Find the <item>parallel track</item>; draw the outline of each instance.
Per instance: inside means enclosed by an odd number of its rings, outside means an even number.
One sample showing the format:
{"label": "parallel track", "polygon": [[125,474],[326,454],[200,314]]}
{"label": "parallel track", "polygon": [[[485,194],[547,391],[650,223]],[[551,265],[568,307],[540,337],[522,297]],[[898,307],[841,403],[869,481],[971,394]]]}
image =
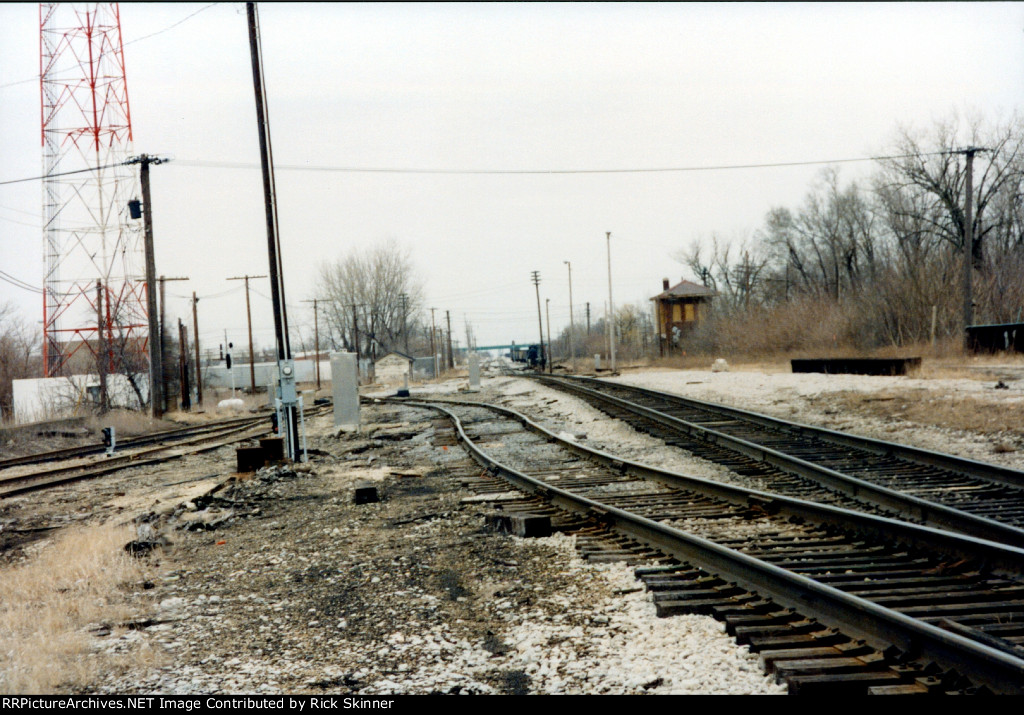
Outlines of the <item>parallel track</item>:
{"label": "parallel track", "polygon": [[[117,453],[107,458],[95,456],[104,451],[103,447],[89,446],[39,454],[0,463],[0,468],[6,467],[7,475],[0,471],[0,498],[51,487],[73,481],[101,476],[127,468],[159,463],[210,450],[241,441],[268,435],[272,432],[269,414],[260,416],[226,420],[213,424],[166,431],[118,443]],[[27,471],[18,467],[61,460],[64,464]],[[321,413],[320,408],[307,408],[306,417]]]}
{"label": "parallel track", "polygon": [[[1024,693],[1024,550],[906,523],[678,475],[617,458],[557,437],[518,413],[489,405],[405,403],[441,410],[454,421],[459,437],[492,478],[501,477],[532,496],[500,502],[506,510],[535,513],[563,509],[595,527],[613,529],[638,546],[624,545],[623,553],[657,555],[661,565],[639,569],[663,615],[684,612],[712,613],[725,620],[732,633],[762,654],[778,676],[799,692],[977,692],[978,685],[995,692]],[[518,425],[526,426],[533,434],[524,437]]]}
{"label": "parallel track", "polygon": [[[253,425],[268,420],[268,414],[254,417],[242,417],[174,428],[136,437],[117,440],[117,448],[121,450],[130,449],[158,443],[163,444],[207,433],[220,431],[229,426]],[[103,445],[98,443],[93,445],[71,447],[8,458],[0,459],[0,471],[17,466],[36,464],[71,459],[96,454],[102,454],[107,448]]]}
{"label": "parallel track", "polygon": [[814,500],[831,500],[826,492],[838,493],[909,520],[1024,547],[1024,472],[925,450],[786,421],[743,410],[689,399],[661,392],[590,379],[538,377],[540,381],[581,398],[605,412],[693,454],[765,478],[771,491]]}

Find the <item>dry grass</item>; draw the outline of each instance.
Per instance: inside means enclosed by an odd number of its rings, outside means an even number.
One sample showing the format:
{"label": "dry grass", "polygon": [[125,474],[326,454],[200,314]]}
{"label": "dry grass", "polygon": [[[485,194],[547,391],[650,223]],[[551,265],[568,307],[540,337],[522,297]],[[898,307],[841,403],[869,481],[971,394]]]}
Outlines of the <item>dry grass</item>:
{"label": "dry grass", "polygon": [[98,434],[102,428],[111,426],[115,427],[116,435],[118,439],[148,434],[157,431],[168,429],[168,425],[162,421],[153,419],[148,412],[117,409],[101,415],[92,416],[86,421],[86,425],[94,434]]}
{"label": "dry grass", "polygon": [[[882,418],[896,418],[920,424],[992,435],[1001,435],[1018,440],[1024,436],[1024,401],[1004,401],[997,404],[970,396],[937,395],[929,391],[909,389],[867,393],[845,391],[833,393],[829,396],[830,403],[839,409]],[[1008,441],[996,446],[997,452],[1010,452],[1016,450]]]}
{"label": "dry grass", "polygon": [[[117,624],[133,616],[124,589],[126,585],[144,580],[144,566],[123,552],[123,545],[134,537],[131,528],[82,527],[63,532],[55,541],[46,545],[28,562],[5,568],[0,574],[0,693],[34,694],[38,693],[79,692],[101,673],[156,659],[156,654],[145,647],[114,655],[95,651],[92,645],[94,638],[88,631],[90,624]],[[109,639],[117,638],[120,632],[114,627]]]}
{"label": "dry grass", "polygon": [[[268,398],[266,393],[249,394],[240,390],[235,390],[233,397],[231,389],[209,389],[204,391],[204,402],[198,406],[193,406],[191,413],[178,410],[169,410],[165,415],[166,419],[177,423],[190,424],[206,422],[241,415],[247,415],[251,412],[258,411],[268,405]],[[244,404],[240,412],[217,409],[219,401],[227,399],[240,399]],[[312,395],[303,390],[302,394],[307,403],[312,403]],[[309,388],[315,388],[315,384]]]}

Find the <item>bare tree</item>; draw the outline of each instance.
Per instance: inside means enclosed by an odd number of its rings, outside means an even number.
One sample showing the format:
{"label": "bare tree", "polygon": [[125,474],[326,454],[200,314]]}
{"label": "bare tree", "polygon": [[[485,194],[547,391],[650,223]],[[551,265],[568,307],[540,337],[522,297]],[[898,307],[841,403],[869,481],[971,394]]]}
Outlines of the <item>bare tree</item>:
{"label": "bare tree", "polygon": [[411,335],[418,322],[417,317],[423,308],[422,285],[416,274],[409,252],[392,240],[374,248],[362,251],[356,250],[334,262],[321,264],[317,284],[317,293],[323,300],[330,341],[353,349],[357,347],[363,355],[403,348],[406,323]]}
{"label": "bare tree", "polygon": [[934,239],[944,241],[963,251],[965,230],[964,202],[966,170],[964,158],[955,152],[968,146],[985,148],[986,152],[978,155],[974,180],[974,203],[972,256],[976,268],[982,268],[987,243],[1002,233],[1015,234],[1010,227],[1017,223],[1016,239],[1020,239],[1019,218],[1015,221],[1004,214],[1007,208],[1019,205],[1024,155],[1024,122],[1016,116],[989,129],[981,119],[972,119],[964,131],[958,118],[938,123],[930,136],[924,138],[906,128],[900,130],[893,153],[900,157],[881,161],[882,171],[878,184],[879,190],[890,195],[899,193],[901,200],[889,199],[890,210],[913,209],[904,219],[918,223],[921,230]]}
{"label": "bare tree", "polygon": [[765,286],[764,279],[769,260],[762,251],[762,245],[747,238],[738,239],[735,244],[713,233],[711,237],[711,251],[706,255],[700,242],[694,241],[688,250],[677,252],[675,258],[689,267],[694,274],[706,285],[719,293],[716,309],[729,310],[747,307],[753,302],[761,300]]}
{"label": "bare tree", "polygon": [[13,413],[13,380],[39,376],[39,360],[34,357],[41,344],[41,336],[38,331],[32,330],[18,314],[12,303],[0,304],[0,419],[8,419]]}

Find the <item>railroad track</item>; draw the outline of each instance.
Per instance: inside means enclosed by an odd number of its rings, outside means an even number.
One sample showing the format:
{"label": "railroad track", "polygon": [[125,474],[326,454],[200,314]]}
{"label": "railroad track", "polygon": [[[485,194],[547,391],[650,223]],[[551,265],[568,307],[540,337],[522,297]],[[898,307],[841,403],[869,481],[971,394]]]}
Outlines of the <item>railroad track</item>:
{"label": "railroad track", "polygon": [[[165,431],[118,443],[117,451],[111,457],[97,456],[106,450],[101,445],[59,450],[0,462],[0,498],[51,487],[77,480],[97,477],[127,468],[159,463],[215,449],[230,444],[271,434],[270,414],[226,420],[212,424]],[[322,408],[309,408],[305,411],[307,418],[322,413]],[[32,469],[25,468],[61,460],[61,465]]]}
{"label": "railroad track", "polygon": [[791,422],[735,408],[695,400],[656,391],[585,378],[541,377],[535,379],[581,398],[602,411],[675,446],[762,481],[770,491],[799,498],[836,503],[848,507],[857,502],[913,522],[956,531],[1017,546],[1024,546],[1024,472],[935,452]]}
{"label": "railroad track", "polygon": [[[257,417],[241,417],[170,429],[127,439],[117,438],[117,449],[131,449],[148,445],[165,443],[222,430],[228,426],[254,424],[267,420],[269,415],[261,415]],[[0,459],[0,471],[17,466],[39,464],[104,453],[107,448],[102,444],[98,443],[93,445],[71,447],[8,458]]]}
{"label": "railroad track", "polygon": [[[463,472],[463,481],[505,514],[549,515],[555,528],[575,533],[598,560],[627,559],[642,564],[636,571],[650,589],[660,614],[708,613],[724,621],[730,633],[762,655],[767,669],[797,693],[1021,693],[1024,687],[1024,549],[834,507],[674,474],[593,450],[562,438],[508,409],[474,403],[402,402],[441,411],[454,424],[451,441],[460,440],[486,472]],[[508,495],[508,482],[524,494]]]}

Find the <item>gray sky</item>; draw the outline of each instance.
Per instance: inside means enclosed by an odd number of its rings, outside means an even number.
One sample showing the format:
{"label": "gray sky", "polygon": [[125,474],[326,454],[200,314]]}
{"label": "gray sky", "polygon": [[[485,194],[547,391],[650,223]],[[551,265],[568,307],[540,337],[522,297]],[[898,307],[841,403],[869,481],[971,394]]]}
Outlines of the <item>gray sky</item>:
{"label": "gray sky", "polygon": [[[736,165],[847,159],[886,153],[899,126],[923,128],[955,114],[1002,118],[1019,109],[1024,95],[1024,3],[816,4],[260,4],[260,20],[275,163],[281,166],[470,170],[631,169]],[[462,340],[464,318],[472,322],[480,345],[537,339],[536,301],[529,272],[541,271],[541,300],[551,298],[552,334],[569,322],[567,261],[571,261],[577,317],[588,300],[596,317],[608,295],[605,231],[611,231],[614,303],[643,301],[661,291],[661,279],[693,279],[673,255],[696,240],[749,236],[773,206],[798,207],[823,166],[800,167],[663,173],[489,174],[367,173],[278,169],[276,179],[290,323],[312,336],[313,279],[319,263],[392,238],[409,249],[425,284],[426,306],[451,311],[454,336]],[[168,316],[190,317],[189,294],[200,295],[200,338],[206,348],[228,339],[245,343],[244,293],[231,276],[268,272],[255,112],[244,4],[122,4],[121,19],[136,152],[174,157],[151,170],[158,273],[192,280],[168,285]],[[0,14],[0,181],[36,176],[41,172],[38,9],[36,4],[1,4]],[[42,283],[41,181],[0,186],[0,262],[3,270],[35,286]],[[255,339],[264,347],[273,343],[273,322],[265,280],[253,302]],[[12,299],[32,322],[43,319],[39,297],[0,281],[0,303]],[[843,183],[871,173],[867,162],[839,165]],[[201,167],[198,162],[247,164],[253,168]]]}

